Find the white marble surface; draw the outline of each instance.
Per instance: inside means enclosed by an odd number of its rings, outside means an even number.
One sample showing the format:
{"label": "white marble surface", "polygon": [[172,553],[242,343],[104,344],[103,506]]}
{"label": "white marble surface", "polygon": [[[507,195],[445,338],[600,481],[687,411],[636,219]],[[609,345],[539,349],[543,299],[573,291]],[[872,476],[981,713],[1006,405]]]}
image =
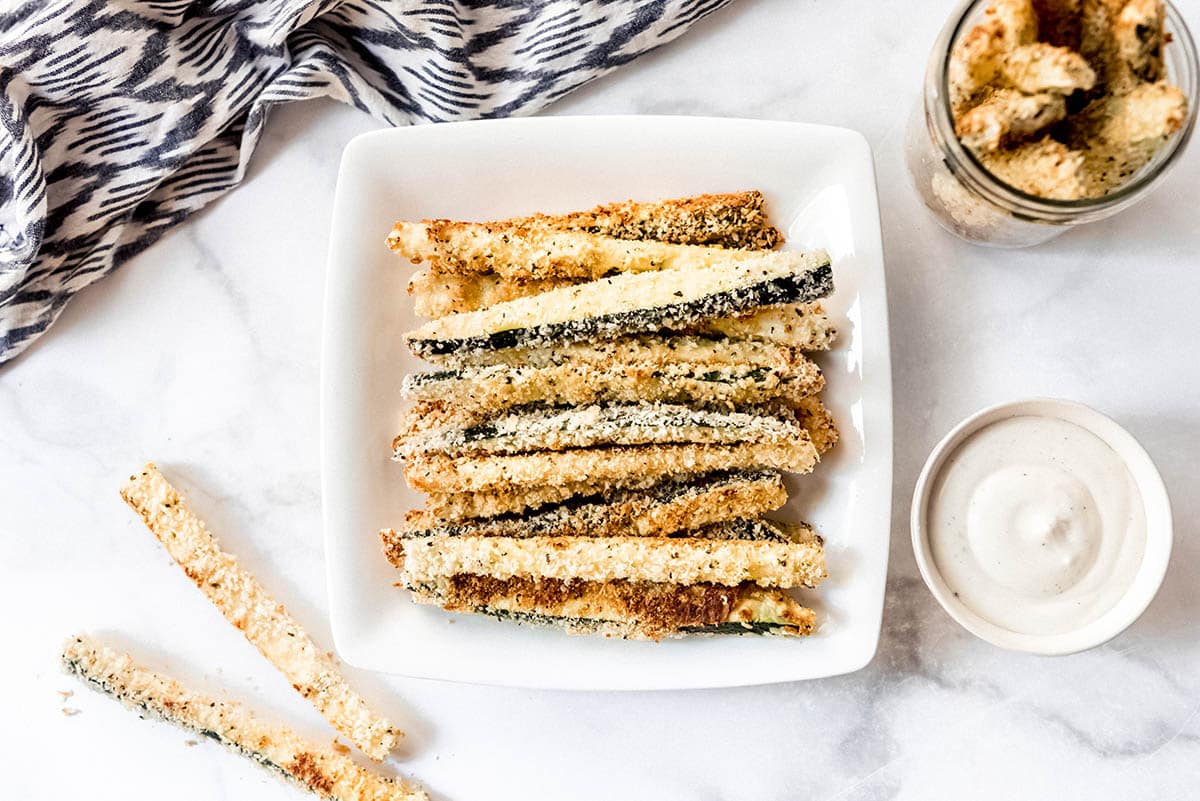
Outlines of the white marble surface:
{"label": "white marble surface", "polygon": [[[831,123],[860,129],[875,147],[889,271],[895,386],[895,503],[888,598],[880,651],[872,666],[854,675],[802,684],[688,693],[598,694],[492,689],[355,674],[353,679],[411,732],[395,768],[424,781],[438,799],[798,799],[1186,799],[1200,791],[1200,547],[1196,460],[1200,446],[1200,364],[1191,351],[1200,334],[1197,205],[1200,144],[1192,149],[1153,198],[1104,226],[1075,231],[1036,251],[998,252],[966,246],[935,227],[906,184],[900,150],[904,120],[918,89],[924,59],[949,3],[737,3],[680,41],[565,99],[552,112],[716,114]],[[321,722],[185,580],[115,496],[121,476],[151,456],[191,488],[218,533],[326,643],[318,465],[318,349],[327,224],[339,150],[374,122],[349,109],[317,104],[276,110],[246,185],[75,301],[49,336],[0,373],[0,602],[4,611],[0,744],[6,799],[281,799],[302,797],[256,767],[164,725],[145,723],[59,674],[54,657],[61,639],[78,628],[111,635],[159,665],[206,686],[226,686],[318,737],[330,736]],[[1138,436],[1159,464],[1176,506],[1176,550],[1164,587],[1143,618],[1116,641],[1083,655],[1051,659],[1005,653],[972,638],[945,617],[916,575],[907,530],[908,501],[918,469],[934,441],[965,414],[995,401],[1038,393],[1077,399],[1109,412]],[[1186,0],[1184,14],[1200,25],[1200,1]]]}

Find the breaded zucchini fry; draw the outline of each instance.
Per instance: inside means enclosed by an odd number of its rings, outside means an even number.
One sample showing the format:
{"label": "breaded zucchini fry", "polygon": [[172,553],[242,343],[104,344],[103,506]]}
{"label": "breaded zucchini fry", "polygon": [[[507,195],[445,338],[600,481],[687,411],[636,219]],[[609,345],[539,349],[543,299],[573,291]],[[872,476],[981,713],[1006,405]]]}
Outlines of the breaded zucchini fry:
{"label": "breaded zucchini fry", "polygon": [[962,143],[976,152],[994,152],[1002,146],[1030,136],[1063,119],[1066,115],[1066,104],[1062,95],[1048,92],[1028,96],[1012,89],[1000,89],[983,102],[961,115],[956,121],[955,131]]}
{"label": "breaded zucchini fry", "polygon": [[1113,91],[1119,92],[1145,82],[1152,83],[1160,81],[1166,77],[1163,55],[1163,48],[1167,40],[1164,30],[1165,20],[1165,5],[1159,0],[1128,0],[1117,15],[1112,28],[1115,61],[1108,78],[1109,85]]}
{"label": "breaded zucchini fry", "polygon": [[[502,302],[538,295],[553,289],[577,285],[582,282],[562,280],[523,282],[508,281],[493,275],[432,275],[426,271],[418,271],[411,279],[408,290],[413,296],[416,314],[428,318],[439,318],[452,314],[477,311]],[[808,350],[824,350],[829,348],[837,333],[819,302],[762,307],[739,315],[704,319],[688,326],[686,331],[701,335],[719,334],[727,337],[759,339],[793,345]]]}
{"label": "breaded zucchini fry", "polygon": [[1093,102],[1079,115],[1080,121],[1075,133],[1084,157],[1082,172],[1087,197],[1099,197],[1124,183],[1150,161],[1166,139],[1183,125],[1187,116],[1187,101],[1181,90],[1162,81],[1157,83],[1143,83],[1125,95],[1103,97]]}
{"label": "breaded zucchini fry", "polygon": [[[426,402],[412,407],[408,413],[408,429],[393,441],[396,458],[407,459],[420,455],[513,454],[595,447],[680,443],[728,444],[746,442],[780,445],[796,438],[802,430],[796,420],[764,412],[697,409],[682,405],[640,402],[576,407],[523,407],[504,412],[500,416],[482,420],[455,407],[447,421],[441,402]],[[427,419],[423,412],[433,410]]]}
{"label": "breaded zucchini fry", "polygon": [[598,206],[590,210],[558,215],[537,214],[529,217],[506,219],[498,223],[513,226],[540,226],[564,230],[576,230],[628,240],[653,240],[677,244],[708,245],[739,249],[774,249],[782,239],[780,232],[770,225],[763,210],[764,195],[756,190],[732,193],[710,194],[652,202],[629,201]]}
{"label": "breaded zucchini fry", "polygon": [[768,251],[746,251],[697,245],[683,245],[652,241],[636,241],[589,233],[534,226],[432,220],[424,222],[397,222],[387,240],[389,249],[415,263],[428,263],[431,273],[494,274],[507,279],[521,281],[555,278],[593,280],[616,274],[666,270],[702,270],[717,265],[774,257],[787,260],[788,254]]}
{"label": "breaded zucchini fry", "polygon": [[815,587],[827,576],[822,540],[807,526],[742,519],[719,523],[690,532],[688,537],[522,537],[468,536],[408,537],[391,530],[381,532],[386,557],[402,574],[405,585],[417,586],[459,574],[484,575],[500,579],[516,577],[595,581],[625,580],[683,584],[710,583],[733,585],[750,582],[766,587]]}
{"label": "breaded zucchini fry", "polygon": [[802,347],[755,339],[731,339],[720,335],[712,336],[660,333],[627,336],[600,342],[584,342],[536,347],[523,347],[492,351],[479,351],[435,357],[431,360],[446,368],[479,367],[500,364],[518,367],[544,367],[568,365],[584,365],[601,369],[616,362],[650,364],[661,367],[678,364],[685,364],[713,369],[748,365],[768,367],[781,370],[796,370],[807,361]]}
{"label": "breaded zucchini fry", "polygon": [[181,568],[235,628],[239,630],[337,730],[371,758],[382,761],[403,734],[375,711],[348,685],[331,656],[316,645],[300,625],[232,555],[224,551],[186,501],[151,462],[131,477],[121,490],[121,496],[139,516]]}
{"label": "breaded zucchini fry", "polygon": [[465,518],[483,518],[532,510],[576,498],[595,498],[624,490],[647,489],[661,482],[653,479],[568,482],[554,486],[538,486],[508,487],[496,490],[470,491],[426,492],[426,510],[431,516],[445,520],[457,520]]}
{"label": "breaded zucchini fry", "polygon": [[797,400],[818,393],[825,384],[820,369],[803,357],[785,368],[750,363],[739,366],[696,365],[684,362],[667,363],[616,361],[603,365],[570,363],[540,367],[498,365],[406,375],[402,392],[406,399],[421,401],[443,400],[467,410],[495,412],[537,402],[555,406],[640,402],[690,403],[703,406],[754,405],[777,399]]}
{"label": "breaded zucchini fry", "polygon": [[[553,289],[576,285],[581,282],[571,280],[511,281],[491,274],[477,275],[448,275],[417,271],[410,280],[408,291],[412,296],[416,313],[425,318],[439,318],[452,314],[476,311],[507,301],[538,295]],[[793,345],[808,350],[827,350],[837,333],[818,302],[764,307],[739,315],[710,318],[691,324],[686,330],[698,334],[717,334],[738,338],[753,338]]]}
{"label": "breaded zucchini fry", "polygon": [[331,801],[424,801],[428,797],[422,789],[365,770],[348,757],[329,747],[309,743],[287,727],[263,721],[241,705],[192,692],[175,680],[135,663],[131,658],[82,635],[67,641],[61,657],[64,669],[100,692],[113,698],[141,716],[162,720],[207,737],[269,769],[299,787]]}
{"label": "breaded zucchini fry", "polygon": [[439,605],[450,611],[483,614],[503,619],[561,628],[571,634],[601,634],[614,637],[657,640],[693,634],[767,634],[797,636],[810,634],[816,627],[816,614],[781,591],[744,584],[732,587],[710,584],[683,585],[625,581],[599,582],[515,578],[503,579],[465,574],[440,579],[410,588],[417,602]]}
{"label": "breaded zucchini fry", "polygon": [[662,536],[740,517],[751,518],[783,506],[788,498],[781,474],[772,470],[720,472],[694,478],[668,481],[643,490],[618,490],[603,496],[594,496],[546,506],[530,514],[446,520],[429,511],[410,511],[400,531],[403,536],[576,536]]}
{"label": "breaded zucchini fry", "polygon": [[431,322],[405,336],[412,353],[422,358],[463,352],[522,347],[553,346],[594,339],[611,339],[629,334],[692,324],[707,317],[733,315],[763,306],[812,301],[828,295],[834,287],[828,255],[820,251],[793,260],[767,260],[767,254],[733,264],[723,264],[696,271],[665,270],[648,273],[620,275],[495,305],[480,311],[448,316]]}
{"label": "breaded zucchini fry", "polygon": [[1144,82],[1155,82],[1165,77],[1163,59],[1165,8],[1159,0],[1082,0],[1082,29],[1080,51],[1094,67],[1109,94],[1125,94]]}
{"label": "breaded zucchini fry", "polygon": [[823,456],[827,452],[838,442],[840,435],[832,416],[819,397],[813,396],[798,401],[795,408],[795,414],[800,424],[809,435],[819,454]]}
{"label": "breaded zucchini fry", "polygon": [[742,443],[729,445],[677,444],[593,448],[528,454],[452,457],[440,454],[424,454],[409,459],[405,465],[406,481],[415,489],[431,493],[503,492],[534,487],[578,485],[583,477],[590,486],[644,486],[674,475],[695,475],[720,470],[770,468],[800,473],[810,472],[818,460],[818,453],[806,431],[801,430],[801,435],[792,441],[778,444]]}
{"label": "breaded zucchini fry", "polygon": [[1006,55],[1001,70],[1004,81],[1024,93],[1034,95],[1045,92],[1068,95],[1077,90],[1086,91],[1092,89],[1096,82],[1096,74],[1082,56],[1068,48],[1058,47],[1042,42],[1036,42],[1016,48]]}
{"label": "breaded zucchini fry", "polygon": [[1030,0],[996,0],[987,8],[985,20],[969,30],[955,47],[950,59],[948,76],[951,107],[955,119],[969,107],[972,101],[994,80],[1001,68],[1005,55],[1020,46],[1032,43],[1036,37],[1038,24]]}
{"label": "breaded zucchini fry", "polygon": [[1036,142],[1027,143],[1010,150],[981,154],[981,162],[994,175],[1009,185],[1032,195],[1048,198],[1067,200],[1085,197],[1085,183],[1083,173],[1084,155],[1049,137]]}

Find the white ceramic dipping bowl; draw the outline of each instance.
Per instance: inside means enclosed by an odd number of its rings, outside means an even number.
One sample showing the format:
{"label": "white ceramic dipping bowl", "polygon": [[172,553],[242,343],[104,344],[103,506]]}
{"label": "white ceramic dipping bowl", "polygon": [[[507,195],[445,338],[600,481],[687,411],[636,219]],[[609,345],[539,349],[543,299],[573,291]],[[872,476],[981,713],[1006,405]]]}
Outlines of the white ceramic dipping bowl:
{"label": "white ceramic dipping bowl", "polygon": [[[1110,418],[1082,404],[1064,400],[1038,398],[1004,403],[983,409],[958,424],[935,446],[917,481],[911,511],[911,533],[915,557],[925,583],[948,614],[971,633],[1001,648],[1045,655],[1066,655],[1101,645],[1130,626],[1148,606],[1163,581],[1172,548],[1173,532],[1169,499],[1161,477],[1147,453],[1131,435]],[[1128,589],[1115,605],[1099,618],[1073,631],[1048,636],[1015,632],[984,619],[956,597],[943,578],[932,555],[926,522],[931,493],[947,460],[970,435],[997,421],[1020,416],[1050,417],[1076,424],[1105,442],[1126,465],[1140,493],[1146,520],[1146,539],[1142,563]]]}

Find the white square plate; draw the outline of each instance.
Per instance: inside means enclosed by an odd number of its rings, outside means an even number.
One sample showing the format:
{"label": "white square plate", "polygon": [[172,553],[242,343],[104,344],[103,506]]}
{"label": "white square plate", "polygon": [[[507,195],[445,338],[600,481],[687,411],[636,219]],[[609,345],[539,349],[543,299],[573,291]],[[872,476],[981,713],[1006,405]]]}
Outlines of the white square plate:
{"label": "white square plate", "polygon": [[[332,628],[338,652],[351,665],[397,674],[478,683],[551,688],[628,689],[717,687],[807,679],[855,671],[870,662],[878,641],[888,557],[892,455],[890,360],[879,218],[870,149],[862,135],[849,130],[802,124],[726,119],[631,116],[515,119],[393,129],[358,136],[345,149],[337,187],[326,290],[321,399],[324,517]],[[417,605],[393,585],[397,577],[382,555],[377,530],[398,523],[405,509],[421,507],[423,498],[405,486],[401,465],[390,460],[390,443],[397,430],[402,375],[427,367],[408,353],[401,335],[420,324],[405,289],[412,267],[385,250],[384,239],[395,219],[449,218],[486,220],[541,211],[562,212],[629,198],[645,200],[753,188],[764,191],[771,220],[785,232],[788,248],[824,247],[832,255],[836,294],[824,303],[842,332],[834,350],[817,358],[829,381],[823,397],[837,419],[842,440],[812,475],[790,481],[791,499],[779,516],[810,521],[826,536],[829,580],[802,598],[819,612],[820,630],[809,638],[709,637],[651,643],[576,636]]]}

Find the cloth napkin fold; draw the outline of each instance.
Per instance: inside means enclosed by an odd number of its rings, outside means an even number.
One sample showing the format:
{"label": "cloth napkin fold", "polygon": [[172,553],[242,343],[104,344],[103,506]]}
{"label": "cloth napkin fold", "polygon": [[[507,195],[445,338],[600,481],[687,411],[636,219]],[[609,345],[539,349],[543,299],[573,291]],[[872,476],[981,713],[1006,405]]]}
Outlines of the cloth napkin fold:
{"label": "cloth napkin fold", "polygon": [[445,0],[273,0],[269,3],[240,0],[21,0],[18,8],[0,15],[0,364],[15,357],[51,325],[73,294],[112,271],[177,224],[240,182],[273,104],[325,96],[349,103],[393,126],[530,113],[586,82],[673,38],[730,0],[585,0],[540,2]]}

